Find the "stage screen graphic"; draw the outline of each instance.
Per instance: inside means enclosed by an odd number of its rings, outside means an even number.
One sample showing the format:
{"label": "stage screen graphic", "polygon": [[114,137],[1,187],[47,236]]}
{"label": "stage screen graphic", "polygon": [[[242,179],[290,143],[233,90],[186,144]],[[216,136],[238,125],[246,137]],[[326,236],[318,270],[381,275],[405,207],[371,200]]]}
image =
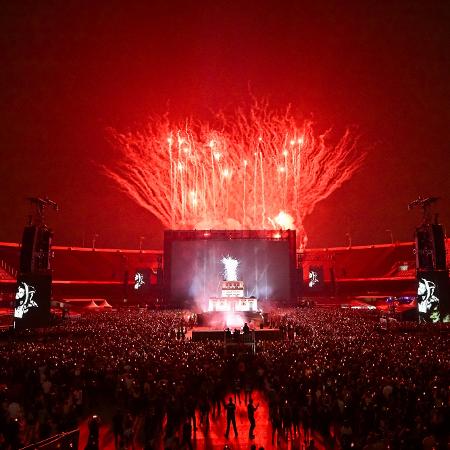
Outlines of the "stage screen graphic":
{"label": "stage screen graphic", "polygon": [[151,284],[151,277],[152,271],[148,268],[139,268],[135,270],[133,284],[133,290],[136,292],[145,292],[149,290]]}
{"label": "stage screen graphic", "polygon": [[447,271],[420,271],[417,276],[417,305],[420,322],[425,323],[450,322],[449,299],[449,283]]}
{"label": "stage screen graphic", "polygon": [[310,266],[309,268],[308,281],[308,289],[318,291],[323,290],[324,286],[324,271],[322,266]]}
{"label": "stage screen graphic", "polygon": [[249,239],[210,239],[172,240],[170,247],[170,297],[173,302],[192,302],[200,306],[207,307],[209,298],[221,296],[222,281],[226,279],[227,274],[224,269],[224,258],[231,258],[238,261],[236,279],[244,283],[244,296],[258,298],[258,304],[262,306],[265,301],[273,299],[283,301],[290,299],[291,274],[290,265],[289,240]]}
{"label": "stage screen graphic", "polygon": [[19,275],[15,297],[14,324],[14,329],[22,329],[47,326],[49,322],[50,316],[51,284],[51,275],[46,275],[29,274],[27,275]]}

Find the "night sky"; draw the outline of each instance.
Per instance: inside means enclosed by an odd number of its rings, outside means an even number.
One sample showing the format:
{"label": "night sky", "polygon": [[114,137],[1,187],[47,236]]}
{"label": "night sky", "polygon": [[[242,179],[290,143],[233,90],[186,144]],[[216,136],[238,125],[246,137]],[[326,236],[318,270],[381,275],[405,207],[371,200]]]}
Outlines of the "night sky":
{"label": "night sky", "polygon": [[97,232],[97,245],[137,248],[140,236],[145,236],[144,248],[161,248],[163,227],[151,214],[131,202],[101,171],[100,164],[112,164],[118,153],[108,141],[107,127],[123,130],[140,126],[151,114],[169,111],[174,120],[189,115],[208,118],[209,111],[232,107],[249,100],[249,86],[254,95],[268,98],[275,107],[291,103],[298,118],[313,118],[319,131],[332,127],[341,132],[348,126],[356,125],[362,136],[362,149],[370,151],[362,169],[346,185],[320,204],[305,222],[310,247],[345,245],[350,231],[354,244],[371,244],[391,241],[386,229],[392,229],[395,240],[410,240],[421,213],[407,210],[407,204],[419,195],[443,197],[438,206],[442,223],[450,228],[450,184],[449,175],[450,111],[450,1],[338,1],[332,2],[274,1],[120,1],[23,0],[3,2],[0,7],[0,184],[0,241],[18,241],[28,213],[27,196],[48,196],[60,204],[60,213],[48,213],[48,223],[54,228],[56,244],[81,245],[83,238],[88,246]]}

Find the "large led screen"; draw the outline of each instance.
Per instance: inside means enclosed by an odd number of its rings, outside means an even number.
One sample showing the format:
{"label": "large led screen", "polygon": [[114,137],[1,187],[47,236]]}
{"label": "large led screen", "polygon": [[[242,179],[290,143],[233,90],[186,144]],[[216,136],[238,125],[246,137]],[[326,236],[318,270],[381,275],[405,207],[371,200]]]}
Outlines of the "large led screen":
{"label": "large led screen", "polygon": [[420,322],[425,323],[450,322],[449,299],[449,283],[447,271],[422,271],[417,273],[417,305]]}
{"label": "large led screen", "polygon": [[325,286],[324,279],[324,271],[322,266],[310,266],[309,268],[308,281],[308,288],[313,291],[321,291],[323,290]]}
{"label": "large led screen", "polygon": [[137,268],[134,275],[133,286],[133,291],[136,292],[143,293],[148,292],[151,284],[151,269],[147,268]]}
{"label": "large led screen", "polygon": [[175,240],[171,242],[170,273],[170,296],[173,302],[190,302],[204,308],[207,304],[210,297],[221,297],[222,281],[227,278],[227,269],[225,261],[237,261],[237,267],[236,280],[244,282],[244,297],[257,297],[259,305],[263,306],[264,302],[272,300],[285,301],[290,298],[290,275],[289,244],[288,240],[245,239],[196,239],[192,240]]}
{"label": "large led screen", "polygon": [[29,274],[19,276],[15,295],[14,326],[15,329],[23,329],[36,327],[40,327],[48,325],[50,316],[51,282],[51,275],[46,275]]}

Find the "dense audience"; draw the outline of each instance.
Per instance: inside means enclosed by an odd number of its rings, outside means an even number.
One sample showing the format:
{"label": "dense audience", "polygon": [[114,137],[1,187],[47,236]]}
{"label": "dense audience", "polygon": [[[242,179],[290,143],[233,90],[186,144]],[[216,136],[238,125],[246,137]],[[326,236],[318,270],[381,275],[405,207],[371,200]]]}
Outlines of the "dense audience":
{"label": "dense audience", "polygon": [[[282,329],[283,341],[258,341],[255,355],[224,352],[223,341],[192,342],[184,337],[192,318],[187,311],[163,311],[127,310],[99,313],[57,326],[43,333],[29,331],[0,340],[0,449],[15,449],[77,426],[80,420],[95,414],[110,419],[117,448],[130,448],[137,439],[148,449],[163,447],[170,449],[192,447],[191,436],[201,420],[203,433],[208,433],[210,418],[224,417],[224,407],[231,392],[236,400],[248,401],[253,390],[258,390],[266,396],[269,407],[269,417],[258,420],[271,422],[273,443],[295,439],[301,432],[308,439],[319,431],[327,448],[364,449],[392,448],[397,449],[447,448],[450,397],[448,384],[450,363],[448,334],[438,327],[423,325],[415,332],[387,332],[380,330],[375,317],[348,310],[311,308],[274,310],[270,315],[270,325]],[[98,419],[91,418],[89,448],[98,447]]]}
{"label": "dense audience", "polygon": [[307,430],[318,428],[331,448],[337,436],[343,448],[396,448],[401,449],[446,448],[450,396],[448,388],[450,360],[448,334],[440,334],[446,329],[419,326],[416,333],[380,333],[379,324],[373,314],[355,313],[351,311],[310,309],[312,310],[293,310],[281,317],[280,326],[288,333],[293,329],[295,338],[281,342],[264,343],[258,350],[256,358],[257,364],[265,370],[264,378],[271,405],[272,423],[277,422],[277,416],[295,429],[300,424]]}

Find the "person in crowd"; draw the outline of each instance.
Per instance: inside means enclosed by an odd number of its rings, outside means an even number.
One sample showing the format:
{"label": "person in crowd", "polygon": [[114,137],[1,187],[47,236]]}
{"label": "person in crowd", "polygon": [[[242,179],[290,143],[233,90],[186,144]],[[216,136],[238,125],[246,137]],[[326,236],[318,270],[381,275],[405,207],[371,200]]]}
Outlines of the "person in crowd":
{"label": "person in crowd", "polygon": [[239,341],[240,336],[241,332],[240,334],[240,330],[239,328],[235,328],[233,332],[233,336],[232,337],[234,341]]}
{"label": "person in crowd", "polygon": [[186,400],[185,403],[185,413],[189,421],[191,421],[194,434],[197,430],[196,411],[196,400],[193,395],[189,395]]}
{"label": "person in crowd", "polygon": [[124,417],[122,411],[118,408],[112,419],[112,429],[114,437],[115,449],[118,450],[120,447],[121,442],[123,441],[124,425]]}
{"label": "person in crowd", "polygon": [[239,378],[240,377],[236,377],[233,382],[233,389],[234,397],[234,401],[237,405],[238,401],[240,405],[241,403],[241,382]]}
{"label": "person in crowd", "polygon": [[199,407],[200,413],[200,423],[204,428],[204,432],[205,436],[208,434],[210,425],[210,420],[209,418],[211,407],[209,400],[205,395],[201,400],[200,403]]}
{"label": "person in crowd", "polygon": [[99,448],[99,423],[100,423],[99,419],[97,415],[93,415],[90,420],[88,426],[89,433],[88,437],[88,441],[85,450],[98,450]]}
{"label": "person in crowd", "polygon": [[254,430],[256,426],[255,415],[255,411],[258,409],[259,405],[258,403],[256,406],[253,404],[253,400],[251,397],[247,406],[247,414],[250,426],[249,429],[249,439],[253,439],[255,438],[254,434]]}
{"label": "person in crowd", "polygon": [[244,402],[247,403],[249,402],[253,390],[252,383],[250,376],[245,376],[244,387]]}
{"label": "person in crowd", "polygon": [[291,440],[293,437],[293,431],[292,410],[289,401],[286,399],[281,409],[282,423],[284,438],[287,441],[290,435]]}
{"label": "person in crowd", "polygon": [[236,425],[236,406],[233,402],[233,401],[232,397],[229,397],[229,400],[225,407],[227,415],[226,414],[227,421],[227,425],[225,434],[225,438],[229,439],[228,438],[229,433],[230,429],[230,426],[232,423],[235,436],[236,437],[238,437],[238,433]]}
{"label": "person in crowd", "polygon": [[272,445],[275,445],[275,435],[277,444],[280,444],[280,440],[282,435],[282,421],[278,406],[277,405],[273,405],[270,409],[270,419],[272,427]]}
{"label": "person in crowd", "polygon": [[123,447],[126,449],[132,448],[130,449],[134,450],[135,446],[134,445],[134,419],[130,412],[125,417],[124,421],[123,430]]}
{"label": "person in crowd", "polygon": [[190,420],[186,420],[183,425],[182,432],[181,448],[188,448],[191,450],[193,450],[192,437],[192,429],[191,422]]}

